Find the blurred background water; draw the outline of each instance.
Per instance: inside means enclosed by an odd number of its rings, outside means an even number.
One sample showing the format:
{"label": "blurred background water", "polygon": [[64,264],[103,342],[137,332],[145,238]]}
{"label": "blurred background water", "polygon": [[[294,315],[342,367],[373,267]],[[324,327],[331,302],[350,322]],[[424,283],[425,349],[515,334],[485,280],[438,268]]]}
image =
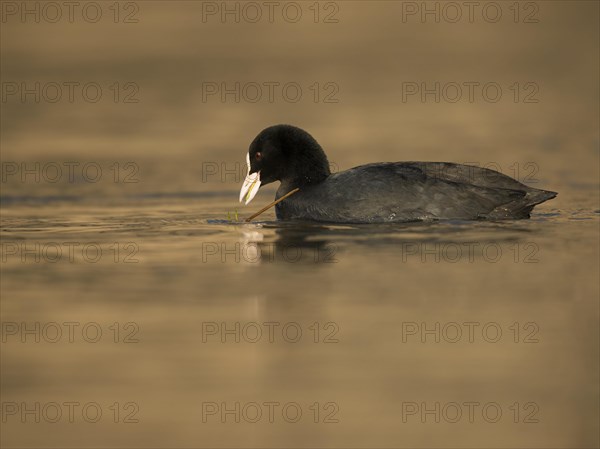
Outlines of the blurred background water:
{"label": "blurred background water", "polygon": [[[2,2],[1,30],[1,303],[2,326],[1,377],[2,447],[598,447],[599,148],[599,9],[597,1],[484,2],[472,10],[458,2],[281,2],[271,7],[263,2],[214,2],[140,1],[75,5],[71,21],[68,5],[50,2]],[[237,213],[242,219],[273,199],[276,185],[263,188],[250,207],[237,203],[249,143],[262,128],[277,123],[291,123],[306,129],[322,144],[335,171],[374,161],[420,160],[453,161],[494,168],[533,186],[560,192],[557,198],[536,208],[531,220],[366,226],[276,222],[271,210],[251,224],[228,221]]]}

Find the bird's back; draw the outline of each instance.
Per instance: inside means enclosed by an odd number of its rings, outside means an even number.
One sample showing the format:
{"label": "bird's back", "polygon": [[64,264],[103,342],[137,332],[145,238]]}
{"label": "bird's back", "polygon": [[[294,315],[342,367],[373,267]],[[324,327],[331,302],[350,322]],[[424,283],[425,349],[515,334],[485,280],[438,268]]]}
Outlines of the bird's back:
{"label": "bird's back", "polygon": [[[486,219],[527,218],[535,205],[554,197],[556,193],[532,188],[496,171],[467,165],[435,162],[399,162],[395,163],[378,163],[359,166],[330,176],[322,183],[306,187],[277,206],[277,216],[282,219],[301,219],[321,221],[366,223],[445,219]],[[287,192],[278,191],[278,197]]]}

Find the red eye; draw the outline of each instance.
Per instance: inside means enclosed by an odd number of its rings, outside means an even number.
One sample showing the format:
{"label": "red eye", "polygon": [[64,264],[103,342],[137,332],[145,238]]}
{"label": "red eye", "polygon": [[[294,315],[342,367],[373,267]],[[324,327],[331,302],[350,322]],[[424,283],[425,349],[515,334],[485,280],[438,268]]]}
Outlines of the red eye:
{"label": "red eye", "polygon": [[258,162],[259,161],[262,159],[262,155],[261,152],[257,152],[256,154],[255,152],[255,158]]}

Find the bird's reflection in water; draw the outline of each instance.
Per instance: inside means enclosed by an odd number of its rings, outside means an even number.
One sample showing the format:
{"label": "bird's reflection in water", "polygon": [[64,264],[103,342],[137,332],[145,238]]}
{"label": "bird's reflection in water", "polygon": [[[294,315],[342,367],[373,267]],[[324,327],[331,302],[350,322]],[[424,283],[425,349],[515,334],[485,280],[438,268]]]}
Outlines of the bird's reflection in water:
{"label": "bird's reflection in water", "polygon": [[507,255],[515,251],[515,244],[523,253],[523,257],[536,252],[535,245],[530,245],[531,230],[526,226],[519,226],[515,223],[495,223],[451,222],[415,223],[380,225],[333,225],[297,222],[291,223],[264,223],[255,230],[244,232],[243,242],[241,246],[242,256],[245,261],[251,263],[275,263],[328,264],[337,263],[343,251],[354,246],[353,251],[364,249],[369,255],[373,250],[397,253],[400,261],[416,260],[455,263],[459,261],[474,262],[478,260],[493,261],[501,254]]}
{"label": "bird's reflection in water", "polygon": [[262,263],[286,263],[309,264],[331,264],[337,262],[336,254],[340,246],[325,237],[331,230],[326,226],[309,225],[307,226],[284,226],[275,228],[275,238],[267,240],[264,233],[257,231],[245,232],[242,245],[243,257],[247,262]]}

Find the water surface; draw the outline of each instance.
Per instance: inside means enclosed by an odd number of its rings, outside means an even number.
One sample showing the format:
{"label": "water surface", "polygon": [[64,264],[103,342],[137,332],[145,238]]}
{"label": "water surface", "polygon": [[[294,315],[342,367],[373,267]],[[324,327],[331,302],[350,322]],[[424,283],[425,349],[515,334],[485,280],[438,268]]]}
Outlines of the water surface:
{"label": "water surface", "polygon": [[[224,21],[216,15],[203,22],[202,8],[212,2],[142,1],[121,3],[140,7],[134,24],[111,20],[113,2],[101,2],[105,15],[98,23],[20,20],[19,15],[1,17],[0,38],[2,84],[98,83],[105,93],[98,103],[64,97],[55,103],[12,94],[0,103],[0,243],[2,448],[195,448],[206,447],[403,448],[591,448],[599,446],[599,128],[599,2],[559,1],[519,2],[519,20],[514,21],[514,2],[494,2],[504,8],[501,20],[491,23],[478,13],[474,21],[422,21],[419,14],[403,19],[403,9],[412,2],[370,1],[320,2],[339,7],[336,23],[313,22],[312,2],[301,2],[305,14],[299,23]],[[448,161],[494,168],[531,186],[559,192],[558,197],[536,208],[530,220],[495,222],[451,222],[380,225],[278,223],[270,210],[253,223],[231,222],[236,210],[241,220],[272,200],[277,186],[266,186],[246,208],[237,202],[248,146],[261,129],[277,123],[291,123],[307,130],[322,144],[334,171],[377,161]],[[299,83],[305,94],[297,101],[205,96],[204,83],[280,83]],[[498,102],[464,96],[457,102],[405,94],[404,85],[498,84],[504,92]],[[135,102],[122,102],[129,82],[138,88]],[[336,87],[335,102],[324,102],[325,85]],[[537,7],[536,23],[521,20]]]}

